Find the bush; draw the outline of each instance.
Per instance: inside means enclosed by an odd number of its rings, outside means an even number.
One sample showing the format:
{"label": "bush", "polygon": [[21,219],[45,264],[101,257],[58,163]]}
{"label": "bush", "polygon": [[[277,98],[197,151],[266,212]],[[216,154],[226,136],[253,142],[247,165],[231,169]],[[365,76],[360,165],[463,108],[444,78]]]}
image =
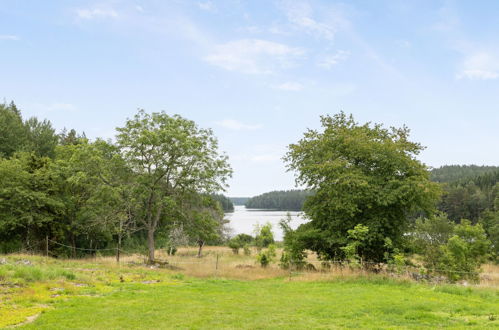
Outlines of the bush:
{"label": "bush", "polygon": [[257,259],[259,263],[260,263],[262,267],[266,267],[271,263],[272,263],[276,255],[276,250],[275,245],[271,244],[272,245],[269,245],[268,249],[260,251],[257,256]]}
{"label": "bush", "polygon": [[281,256],[279,266],[284,269],[291,269],[289,268],[302,269],[306,264],[305,259],[307,256],[304,245],[303,241],[301,240],[297,231],[292,229],[290,225],[292,219],[290,214],[288,213],[285,219],[280,220],[280,225],[284,233],[284,250]]}
{"label": "bush", "polygon": [[251,249],[249,245],[247,244],[243,246],[244,252],[244,253],[246,256],[250,256],[251,254]]}
{"label": "bush", "polygon": [[242,246],[242,244],[238,238],[237,239],[237,236],[228,241],[228,247],[231,248],[234,254],[239,254],[239,250]]}
{"label": "bush", "polygon": [[467,220],[462,219],[461,224],[454,225],[449,222],[443,213],[438,216],[430,219],[422,220],[418,220],[415,233],[416,239],[419,244],[424,259],[425,267],[431,272],[444,275],[452,282],[468,279],[466,280],[478,281],[479,277],[480,265],[487,259],[490,247],[490,243],[481,224],[473,225]]}
{"label": "bush", "polygon": [[462,220],[460,224],[455,226],[454,234],[445,245],[441,246],[438,267],[438,272],[442,273],[452,282],[466,279],[474,281],[478,281],[480,268],[481,264],[486,261],[490,247],[490,243],[487,239],[485,232],[480,224],[473,225],[467,220]]}
{"label": "bush", "polygon": [[272,229],[272,225],[269,223],[264,224],[266,225],[260,226],[256,225],[255,230],[256,235],[255,238],[255,244],[259,249],[268,247],[270,245],[275,243],[273,234]]}

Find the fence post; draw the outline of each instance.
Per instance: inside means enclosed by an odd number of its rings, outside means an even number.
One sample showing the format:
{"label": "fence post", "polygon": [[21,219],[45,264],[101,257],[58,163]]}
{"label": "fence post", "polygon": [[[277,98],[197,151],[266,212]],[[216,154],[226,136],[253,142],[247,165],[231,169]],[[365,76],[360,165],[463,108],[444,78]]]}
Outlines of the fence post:
{"label": "fence post", "polygon": [[219,255],[217,252],[216,257],[216,265],[215,269],[217,272],[218,268],[219,259]]}
{"label": "fence post", "polygon": [[47,234],[46,237],[46,241],[45,239],[46,247],[45,245],[46,251],[45,251],[46,253],[46,257],[48,260],[49,252],[49,238]]}

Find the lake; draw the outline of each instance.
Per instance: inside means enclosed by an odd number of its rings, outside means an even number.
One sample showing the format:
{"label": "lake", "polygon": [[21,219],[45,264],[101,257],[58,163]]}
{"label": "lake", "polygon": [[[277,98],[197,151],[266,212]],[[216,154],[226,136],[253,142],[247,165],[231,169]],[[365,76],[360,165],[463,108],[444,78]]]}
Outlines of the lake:
{"label": "lake", "polygon": [[[272,224],[275,240],[279,241],[283,239],[283,233],[278,223],[287,216],[288,211],[277,211],[258,209],[248,209],[242,205],[236,205],[233,213],[226,213],[225,218],[230,220],[229,226],[232,228],[232,234],[235,235],[242,233],[248,234],[254,236],[254,228],[256,224],[262,225],[268,222]],[[308,222],[302,217],[303,212],[289,211],[292,218],[291,226],[294,230],[301,224]]]}

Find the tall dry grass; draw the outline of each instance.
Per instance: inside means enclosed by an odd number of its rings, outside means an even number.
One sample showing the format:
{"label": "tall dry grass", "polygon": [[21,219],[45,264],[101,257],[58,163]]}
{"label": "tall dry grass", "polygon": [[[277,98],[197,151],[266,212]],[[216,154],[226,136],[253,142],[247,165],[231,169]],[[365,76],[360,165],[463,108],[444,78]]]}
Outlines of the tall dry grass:
{"label": "tall dry grass", "polygon": [[[331,280],[342,278],[388,276],[406,280],[414,280],[410,270],[403,271],[398,274],[381,272],[380,274],[374,274],[363,269],[354,269],[336,264],[333,264],[326,268],[322,268],[322,263],[314,253],[308,253],[307,262],[314,265],[315,269],[308,269],[297,271],[281,269],[279,265],[279,258],[282,253],[282,249],[277,249],[277,256],[272,264],[263,269],[256,260],[257,249],[251,249],[251,255],[245,255],[241,249],[239,254],[234,254],[230,248],[221,246],[208,246],[203,248],[203,257],[197,258],[197,247],[181,247],[174,256],[168,256],[164,250],[156,251],[156,257],[160,260],[167,261],[171,272],[176,272],[195,277],[205,278],[214,277],[243,280],[254,280],[274,278],[284,278],[291,281],[308,281]],[[483,287],[499,287],[499,265],[485,264],[482,268],[479,284],[472,284]],[[145,262],[144,257],[139,255],[122,256],[122,264]],[[97,260],[111,265],[116,264],[114,258],[104,257]],[[467,286],[471,284],[464,282]]]}

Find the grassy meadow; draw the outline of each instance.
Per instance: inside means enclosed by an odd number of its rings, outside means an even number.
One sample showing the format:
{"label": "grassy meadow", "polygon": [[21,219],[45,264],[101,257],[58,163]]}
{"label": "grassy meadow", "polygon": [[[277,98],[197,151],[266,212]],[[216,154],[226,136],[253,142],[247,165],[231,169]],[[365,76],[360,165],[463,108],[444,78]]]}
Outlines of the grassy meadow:
{"label": "grassy meadow", "polygon": [[392,278],[355,271],[333,269],[328,272],[291,272],[279,269],[275,264],[265,269],[255,265],[254,256],[235,255],[227,248],[213,247],[206,249],[205,258],[195,258],[195,249],[181,249],[175,257],[169,257],[169,268],[152,268],[141,264],[141,256],[127,256],[119,266],[111,257],[79,260],[62,260],[26,255],[11,255],[0,257],[0,329],[17,325],[22,328],[45,329],[78,328],[82,329],[165,328],[245,328],[252,329],[275,328],[422,328],[451,327],[499,328],[499,292],[496,280],[499,272],[496,266],[485,265],[482,284],[472,286],[416,283],[403,276]]}

